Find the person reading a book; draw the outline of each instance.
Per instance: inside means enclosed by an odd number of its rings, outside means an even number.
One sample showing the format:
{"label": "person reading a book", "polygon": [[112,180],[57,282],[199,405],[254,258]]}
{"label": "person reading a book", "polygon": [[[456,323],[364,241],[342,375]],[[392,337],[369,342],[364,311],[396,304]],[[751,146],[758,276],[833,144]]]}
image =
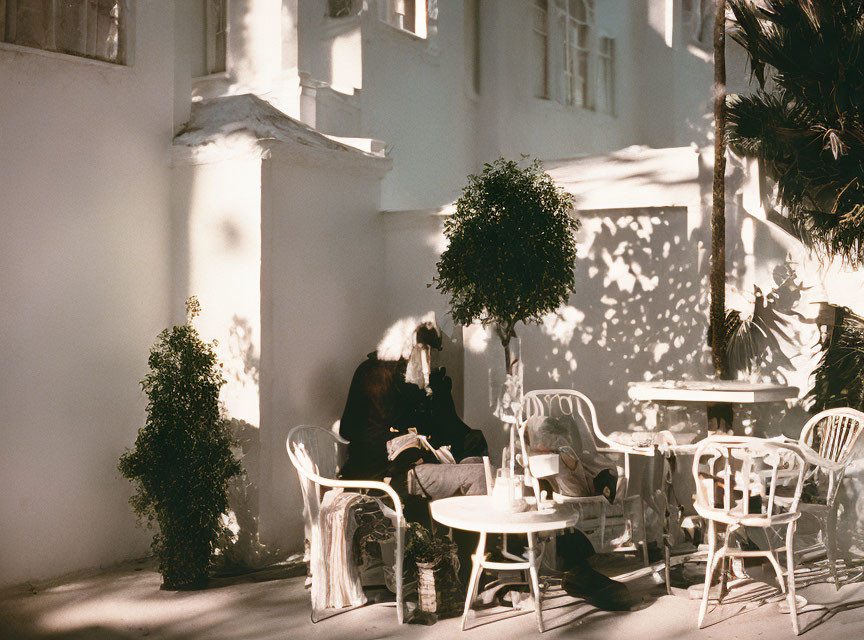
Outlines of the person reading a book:
{"label": "person reading a book", "polygon": [[391,485],[403,495],[414,494],[433,499],[455,495],[482,494],[486,492],[484,468],[480,457],[487,454],[486,440],[481,431],[468,427],[458,416],[452,396],[452,381],[443,368],[431,368],[431,351],[441,349],[443,339],[432,315],[419,320],[411,319],[402,320],[389,329],[377,349],[358,366],[352,379],[340,425],[340,435],[348,441],[348,458],[339,475],[351,479],[391,479]]}

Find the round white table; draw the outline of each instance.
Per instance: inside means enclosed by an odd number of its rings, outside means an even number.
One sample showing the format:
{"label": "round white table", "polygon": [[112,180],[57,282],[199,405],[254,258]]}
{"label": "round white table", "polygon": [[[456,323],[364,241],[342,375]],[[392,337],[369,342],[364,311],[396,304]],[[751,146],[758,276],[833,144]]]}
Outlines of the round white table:
{"label": "round white table", "polygon": [[[430,503],[431,514],[434,520],[446,526],[480,533],[476,552],[472,557],[472,569],[467,590],[465,606],[460,627],[464,630],[471,606],[477,594],[482,569],[507,570],[528,570],[530,579],[530,584],[535,603],[535,609],[539,631],[544,631],[541,608],[538,572],[540,560],[534,538],[536,533],[557,531],[573,527],[577,524],[579,517],[575,508],[566,504],[552,504],[539,510],[533,507],[527,511],[512,513],[494,509],[490,495],[460,496],[436,500]],[[506,562],[490,561],[486,559],[486,538],[488,533],[509,534],[528,534],[528,559],[524,561],[515,560]]]}

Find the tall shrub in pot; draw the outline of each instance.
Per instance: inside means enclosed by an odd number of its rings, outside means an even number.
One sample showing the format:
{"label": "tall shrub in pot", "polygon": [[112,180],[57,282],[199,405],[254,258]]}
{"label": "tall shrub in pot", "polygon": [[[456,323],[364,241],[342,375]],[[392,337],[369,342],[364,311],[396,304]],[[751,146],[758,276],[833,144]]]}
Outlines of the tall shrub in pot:
{"label": "tall shrub in pot", "polygon": [[129,500],[140,520],[145,519],[150,527],[155,519],[158,528],[151,545],[158,559],[164,588],[197,587],[206,581],[211,559],[223,529],[221,516],[228,511],[228,480],[242,470],[231,450],[231,438],[227,423],[221,414],[218,399],[220,389],[224,382],[213,346],[203,341],[191,321],[201,312],[197,298],[191,297],[187,302],[187,323],[161,332],[149,355],[150,371],[141,383],[148,400],[146,425],[139,431],[134,450],[128,451],[120,458],[119,471],[136,485],[136,494]]}
{"label": "tall shrub in pot", "polygon": [[558,309],[575,289],[575,279],[573,269],[577,251],[575,234],[581,223],[571,216],[574,197],[555,184],[537,159],[522,168],[517,162],[501,158],[486,165],[480,175],[471,175],[456,205],[456,212],[445,221],[444,234],[449,243],[437,264],[436,287],[450,298],[451,312],[455,322],[466,325],[476,321],[494,326],[504,350],[506,371],[510,372],[511,364],[510,344],[518,323],[541,322],[543,316]]}

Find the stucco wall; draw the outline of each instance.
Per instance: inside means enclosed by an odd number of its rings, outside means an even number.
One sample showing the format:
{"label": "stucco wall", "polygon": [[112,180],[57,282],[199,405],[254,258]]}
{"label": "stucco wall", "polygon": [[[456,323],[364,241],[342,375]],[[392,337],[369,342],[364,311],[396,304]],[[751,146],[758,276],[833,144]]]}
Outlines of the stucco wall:
{"label": "stucco wall", "polygon": [[475,137],[472,104],[466,94],[463,78],[463,31],[461,2],[439,3],[438,32],[427,40],[397,30],[382,22],[374,9],[363,16],[363,78],[360,99],[363,135],[388,142],[388,155],[393,158],[394,168],[384,181],[382,189],[382,209],[413,209],[439,206],[454,201],[464,175],[476,168],[473,152]]}
{"label": "stucco wall", "polygon": [[136,2],[131,67],[115,67],[57,55],[29,52],[0,46],[0,184],[3,231],[0,235],[0,317],[3,370],[0,376],[3,445],[0,449],[0,482],[5,490],[0,506],[0,584],[36,579],[145,554],[149,535],[135,528],[135,518],[127,500],[132,490],[116,469],[117,461],[143,424],[145,400],[138,384],[145,374],[148,349],[158,332],[173,320],[168,308],[170,256],[169,156],[173,122],[173,12],[157,3]]}
{"label": "stucco wall", "polygon": [[382,310],[385,305],[383,245],[379,216],[380,174],[356,167],[336,167],[296,159],[296,155],[265,160],[262,171],[262,315],[261,408],[262,538],[296,550],[302,543],[302,502],[296,476],[285,451],[285,438],[294,425],[311,424],[329,428],[341,416],[353,370],[375,347],[386,325]]}
{"label": "stucco wall", "polygon": [[230,417],[244,420],[257,427],[260,423],[258,378],[261,347],[260,307],[261,285],[261,161],[258,153],[244,153],[201,164],[176,163],[174,169],[174,286],[171,300],[176,306],[191,295],[197,296],[202,306],[202,314],[195,323],[204,340],[217,340],[216,350],[227,382],[219,395]]}

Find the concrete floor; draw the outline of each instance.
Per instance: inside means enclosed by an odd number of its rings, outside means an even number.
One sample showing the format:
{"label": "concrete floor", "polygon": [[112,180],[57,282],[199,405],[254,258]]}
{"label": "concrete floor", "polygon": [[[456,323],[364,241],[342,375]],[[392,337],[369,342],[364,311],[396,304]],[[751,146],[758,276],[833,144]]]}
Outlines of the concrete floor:
{"label": "concrete floor", "polygon": [[[505,640],[539,636],[534,615],[516,616],[485,623],[461,634],[458,619],[443,620],[431,626],[397,625],[394,608],[380,605],[368,606],[342,613],[314,624],[310,620],[309,594],[304,588],[304,565],[284,565],[248,575],[216,578],[207,590],[191,592],[160,591],[160,578],[151,559],[124,564],[106,571],[73,577],[43,585],[21,587],[0,593],[0,639],[125,640],[135,638],[196,639],[209,640],[253,638],[257,640],[296,638],[302,640],[404,638],[418,639],[464,637],[468,640]],[[709,640],[790,638],[792,633],[789,617],[781,613],[776,602],[755,607],[750,597],[708,613],[709,626],[700,631],[695,628],[699,601],[688,598],[685,588],[668,597],[651,575],[628,582],[631,592],[639,602],[630,613],[605,613],[567,597],[543,601],[547,628],[542,638],[557,638],[645,640],[683,638]],[[822,606],[816,611],[799,615],[803,633],[808,638],[858,638],[864,630],[864,583],[849,584],[836,591],[833,585],[822,582],[798,590],[811,602]],[[765,593],[772,591],[760,582],[750,586]],[[610,574],[618,571],[600,563],[599,568]]]}

